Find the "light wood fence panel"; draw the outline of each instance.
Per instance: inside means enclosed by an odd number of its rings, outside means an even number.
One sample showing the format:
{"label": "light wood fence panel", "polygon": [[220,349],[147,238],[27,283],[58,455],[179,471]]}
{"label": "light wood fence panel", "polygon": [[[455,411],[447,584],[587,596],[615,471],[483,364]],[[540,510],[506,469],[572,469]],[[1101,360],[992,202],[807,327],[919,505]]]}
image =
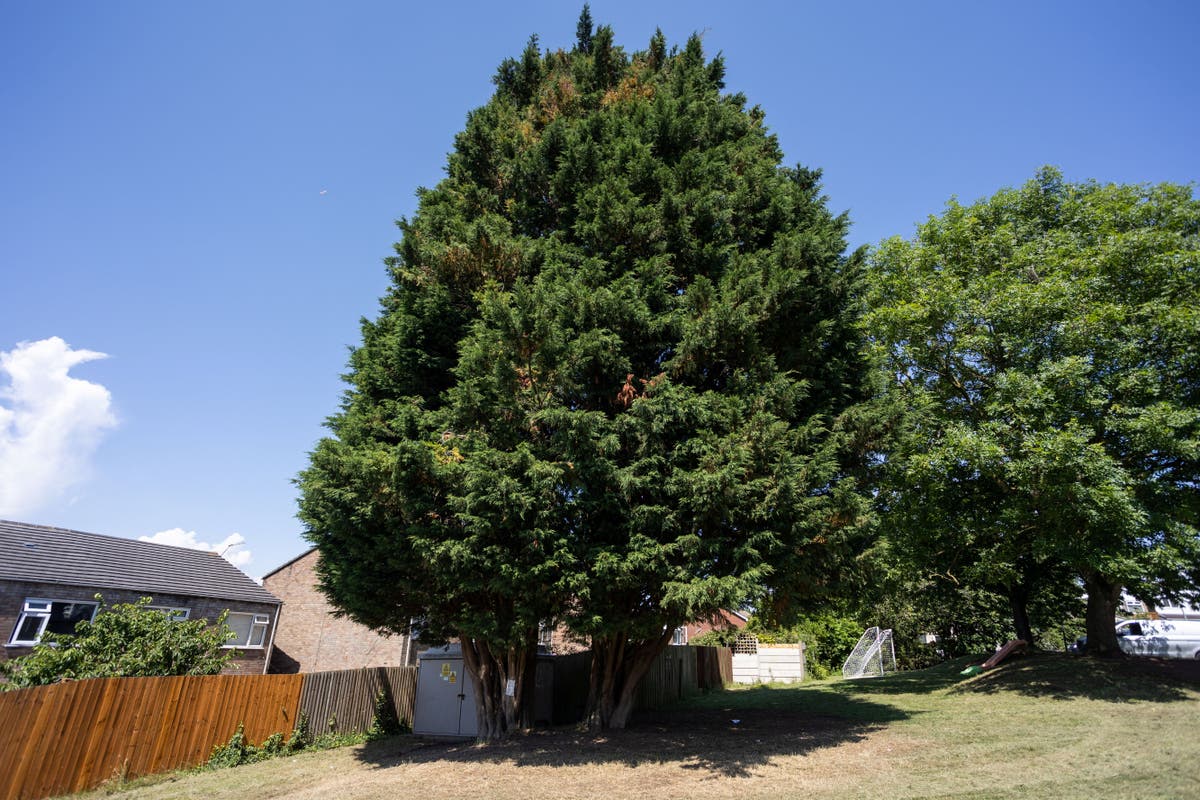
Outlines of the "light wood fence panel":
{"label": "light wood fence panel", "polygon": [[90,789],[115,777],[130,777],[192,766],[205,762],[215,746],[226,743],[242,724],[247,740],[257,745],[275,732],[290,732],[296,723],[302,675],[217,676],[93,679],[0,693],[0,800],[29,800]]}

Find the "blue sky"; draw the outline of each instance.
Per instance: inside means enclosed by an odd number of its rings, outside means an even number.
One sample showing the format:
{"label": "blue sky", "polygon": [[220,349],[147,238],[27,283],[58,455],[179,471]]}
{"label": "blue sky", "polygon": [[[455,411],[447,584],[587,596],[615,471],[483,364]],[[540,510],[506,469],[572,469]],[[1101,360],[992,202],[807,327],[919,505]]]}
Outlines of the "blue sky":
{"label": "blue sky", "polygon": [[[544,48],[571,47],[580,4],[563,2],[402,4],[393,2],[32,3],[0,0],[0,479],[0,517],[132,537],[175,531],[166,539],[220,547],[245,539],[230,551],[251,576],[266,573],[306,548],[295,513],[294,477],[339,401],[348,348],[358,341],[358,318],[374,315],[387,281],[381,264],[397,234],[392,221],[415,210],[415,189],[438,182],[447,153],[469,110],[487,101],[495,68],[537,32]],[[761,105],[790,162],[823,168],[831,208],[851,213],[853,246],[906,235],[954,195],[968,202],[1028,179],[1041,164],[1058,164],[1070,180],[1191,183],[1200,179],[1200,63],[1194,45],[1200,14],[1196,3],[592,2],[595,21],[613,25],[619,45],[641,50],[658,25],[674,44],[699,30],[709,54],[725,53],[728,87]]]}

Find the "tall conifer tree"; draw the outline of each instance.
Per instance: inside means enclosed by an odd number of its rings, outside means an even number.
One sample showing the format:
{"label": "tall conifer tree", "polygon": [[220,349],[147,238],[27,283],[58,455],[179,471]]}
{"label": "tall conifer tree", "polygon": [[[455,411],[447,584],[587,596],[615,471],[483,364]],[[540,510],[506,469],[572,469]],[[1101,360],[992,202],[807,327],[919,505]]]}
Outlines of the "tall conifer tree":
{"label": "tall conifer tree", "polygon": [[838,461],[838,416],[857,399],[862,384],[853,295],[859,260],[843,257],[847,220],[826,210],[814,169],[782,167],[780,147],[742,95],[723,94],[724,63],[705,59],[698,36],[669,54],[659,32],[647,52],[626,55],[603,25],[593,35],[586,7],[576,49],[540,54],[533,38],[523,57],[500,65],[493,99],[470,114],[437,187],[420,191],[420,206],[388,263],[393,283],[377,320],[363,322],[363,343],[353,354],[344,404],[300,479],[302,517],[322,554],[322,587],[347,614],[374,627],[401,632],[415,618],[427,638],[458,637],[478,689],[481,737],[497,737],[519,723],[538,623],[564,622],[594,647],[590,721],[602,727],[625,725],[638,682],[677,626],[747,602],[764,591],[817,585],[836,526],[854,522],[852,498]]}

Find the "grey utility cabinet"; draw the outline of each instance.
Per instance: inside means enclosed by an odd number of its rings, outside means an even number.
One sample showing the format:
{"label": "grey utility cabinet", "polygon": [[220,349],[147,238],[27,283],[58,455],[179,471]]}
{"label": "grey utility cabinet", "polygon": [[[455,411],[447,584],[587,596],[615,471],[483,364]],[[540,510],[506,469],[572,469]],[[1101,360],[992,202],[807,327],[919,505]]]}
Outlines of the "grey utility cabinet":
{"label": "grey utility cabinet", "polygon": [[459,644],[452,644],[445,647],[431,649],[418,656],[418,678],[412,732],[419,734],[438,736],[473,737],[477,735],[476,707],[473,682],[466,670]]}

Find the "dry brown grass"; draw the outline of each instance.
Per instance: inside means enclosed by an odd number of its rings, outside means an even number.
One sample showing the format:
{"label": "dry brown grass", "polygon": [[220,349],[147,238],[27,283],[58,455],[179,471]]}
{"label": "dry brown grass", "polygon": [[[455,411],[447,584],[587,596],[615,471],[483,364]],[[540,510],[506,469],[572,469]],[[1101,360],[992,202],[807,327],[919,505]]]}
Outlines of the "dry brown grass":
{"label": "dry brown grass", "polygon": [[120,793],[121,800],[233,800],[281,798],[304,800],[393,800],[397,798],[635,798],[821,798],[1033,797],[1200,798],[1200,738],[1195,730],[1200,704],[1200,685],[1187,675],[1044,656],[1021,660],[967,681],[952,666],[880,680],[734,690],[698,698],[684,708],[636,717],[630,729],[601,736],[568,729],[535,732],[499,745],[483,746],[402,737],[329,752],[305,754],[241,768],[183,776]]}

